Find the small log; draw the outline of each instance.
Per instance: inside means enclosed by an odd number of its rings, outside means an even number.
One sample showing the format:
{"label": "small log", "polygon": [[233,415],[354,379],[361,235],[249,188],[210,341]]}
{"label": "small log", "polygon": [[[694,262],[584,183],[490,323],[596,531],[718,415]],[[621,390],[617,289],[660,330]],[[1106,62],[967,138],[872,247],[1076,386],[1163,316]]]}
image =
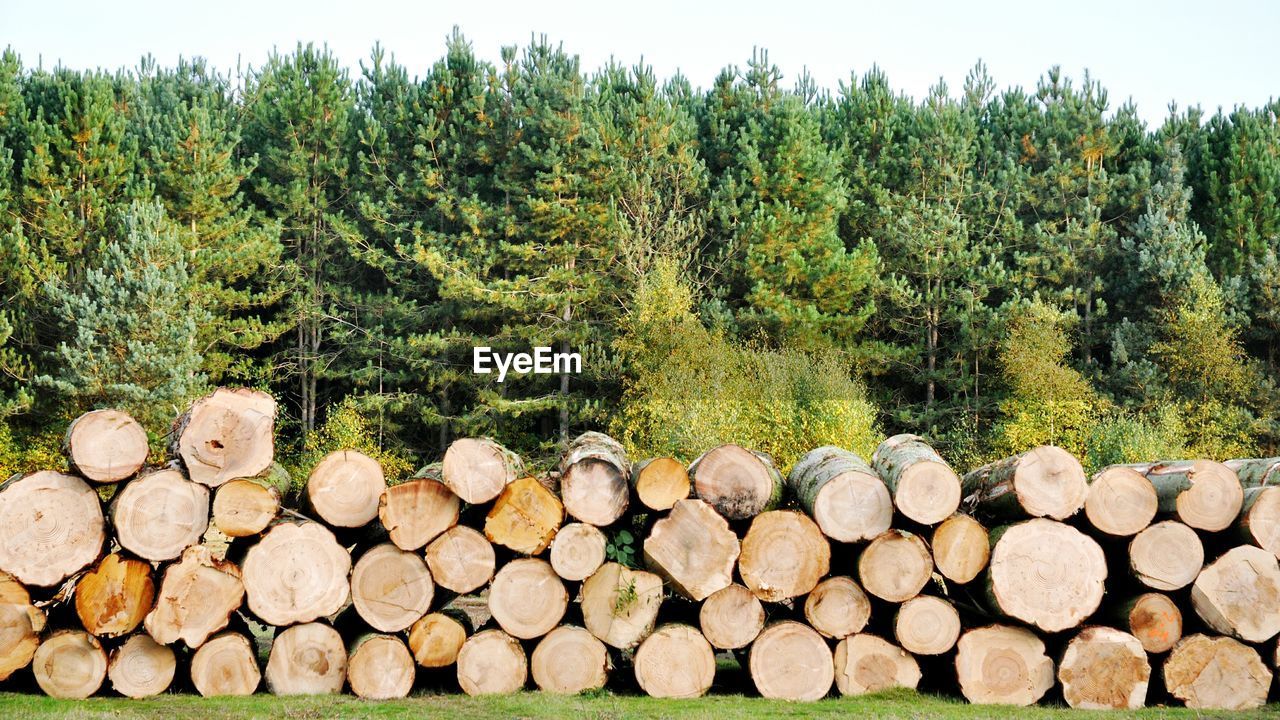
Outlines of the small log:
{"label": "small log", "polygon": [[1170,694],[1183,701],[1188,708],[1218,710],[1249,710],[1259,708],[1265,704],[1272,681],[1272,673],[1264,664],[1254,649],[1231,638],[1195,634],[1184,638],[1175,645],[1163,667],[1165,684]]}
{"label": "small log", "polygon": [[275,400],[266,393],[245,388],[221,388],[196,401],[189,410],[174,422],[170,453],[181,460],[191,481],[211,487],[217,487],[232,479],[258,476],[270,467],[274,456],[274,422],[277,410]]}
{"label": "small log", "polygon": [[466,640],[458,654],[457,665],[457,674],[459,685],[465,693],[472,696],[513,693],[523,689],[528,677],[528,663],[524,650],[516,639],[500,630],[492,629],[475,634]]}
{"label": "small log", "polygon": [[989,530],[969,515],[957,514],[941,523],[933,532],[931,546],[936,567],[944,578],[958,584],[966,584],[974,580],[988,566],[990,555]]}
{"label": "small log", "polygon": [[88,566],[100,556],[105,536],[103,515],[98,495],[88,484],[76,477],[52,471],[43,471],[24,475],[15,475],[0,485],[0,569],[27,586],[52,587]]}
{"label": "small log", "polygon": [[1058,677],[1063,687],[1063,696],[1070,707],[1085,709],[1141,709],[1145,703],[1151,671],[1145,650],[1137,638],[1122,631],[1106,627],[1087,627],[1076,635],[1067,646],[1058,669]]}
{"label": "small log", "polygon": [[1111,466],[1093,475],[1085,503],[1085,514],[1091,525],[1101,532],[1114,537],[1131,537],[1150,525],[1158,510],[1158,498],[1154,487],[1144,475],[1127,466]]}
{"label": "small log", "polygon": [[629,498],[629,480],[631,469],[623,447],[616,440],[597,432],[586,432],[572,441],[560,462],[560,493],[567,513],[580,521],[601,527],[610,525],[619,519],[627,509]]}
{"label": "small log", "polygon": [[246,590],[240,570],[234,563],[216,558],[208,547],[199,545],[186,549],[179,562],[170,565],[165,571],[155,606],[145,617],[144,625],[148,633],[158,642],[167,645],[182,639],[189,648],[198,648],[211,635],[227,627],[232,613],[242,605]]}
{"label": "small log", "polygon": [[632,465],[631,483],[640,502],[651,510],[664,511],[671,509],[675,503],[689,497],[691,490],[691,483],[687,470],[683,464],[671,457],[660,457],[637,462]]}
{"label": "small log", "polygon": [[455,664],[459,652],[468,635],[468,626],[458,618],[448,613],[436,612],[427,614],[412,625],[408,640],[409,646],[417,663],[424,668],[440,668]]}
{"label": "small log", "polygon": [[484,531],[486,538],[492,543],[503,546],[523,555],[538,555],[548,547],[564,520],[565,510],[559,499],[549,490],[532,477],[525,477],[514,481],[503,488],[486,517]]}
{"label": "small log", "polygon": [[602,688],[606,682],[610,665],[609,655],[605,645],[588,631],[580,627],[566,625],[555,628],[539,641],[530,658],[531,673],[535,684],[543,692],[572,695]]}
{"label": "small log", "polygon": [[494,499],[507,484],[524,475],[523,464],[519,456],[489,438],[463,438],[453,441],[445,452],[441,472],[441,480],[464,502],[474,505],[488,502]]}
{"label": "small log", "polygon": [[698,499],[679,500],[668,515],[655,523],[644,542],[643,549],[646,565],[669,582],[676,592],[694,601],[701,601],[714,592],[730,585],[733,580],[734,568],[740,553],[740,545],[737,536],[730,528],[728,522],[709,505]]}
{"label": "small log", "polygon": [[150,448],[145,430],[127,413],[118,410],[104,409],[85,413],[71,422],[64,437],[63,447],[70,468],[76,473],[96,483],[115,483],[133,476],[145,463]]}
{"label": "small log", "polygon": [[987,580],[987,596],[994,608],[1001,613],[1049,632],[1056,632],[1076,627],[1097,610],[1103,597],[1107,568],[1104,554],[1097,542],[1074,528],[1052,520],[1037,518],[993,531],[993,549]]}
{"label": "small log", "polygon": [[709,504],[729,520],[749,519],[775,507],[781,499],[783,484],[782,476],[769,456],[734,444],[726,444],[708,451],[693,461],[687,470],[694,485],[694,495]]}
{"label": "small log", "polygon": [[1216,532],[1228,528],[1239,514],[1243,503],[1243,488],[1235,472],[1222,463],[1202,459],[1182,461],[1169,461],[1129,466],[1146,477],[1152,484],[1159,500],[1158,507],[1160,512],[1173,514],[1178,520],[1195,529]]}
{"label": "small log", "polygon": [[627,568],[617,563],[610,562],[605,564],[583,583],[580,591],[582,615],[585,627],[595,636],[611,647],[624,650],[633,648],[652,632],[663,597],[663,582],[657,574]]}
{"label": "small log", "polygon": [[903,649],[917,655],[940,655],[950,651],[958,640],[961,629],[960,615],[952,603],[939,597],[920,595],[905,602],[899,608],[894,619],[894,636]]}
{"label": "small log", "polygon": [[113,638],[131,634],[142,622],[154,604],[156,590],[150,563],[112,552],[77,580],[74,600],[77,614],[83,628],[95,636]]}
{"label": "small log", "polygon": [[9,575],[0,573],[0,681],[6,680],[15,672],[29,665],[40,643],[40,635],[46,624],[45,613],[33,605],[26,589]]}
{"label": "small log", "polygon": [[1262,548],[1280,557],[1280,487],[1274,486],[1250,488],[1246,490],[1242,513],[1237,522],[1238,533],[1245,541]]}
{"label": "small log", "polygon": [[387,488],[381,498],[378,512],[381,523],[388,531],[391,541],[405,551],[419,550],[458,522],[461,506],[461,499],[439,480],[428,478],[418,478]]}
{"label": "small log", "polygon": [[377,515],[382,494],[388,488],[380,462],[356,450],[346,449],[329,453],[316,465],[308,478],[305,490],[307,504],[319,519],[332,527],[343,528],[360,527],[372,521]]}
{"label": "small log", "polygon": [[488,607],[494,619],[505,632],[519,639],[533,639],[541,637],[551,631],[563,618],[569,600],[567,590],[548,562],[534,558],[522,558],[508,563],[497,572],[489,588]]}
{"label": "small log", "polygon": [[955,661],[961,692],[971,703],[1028,706],[1038,701],[1055,684],[1053,661],[1046,655],[1044,643],[1032,632],[1024,628],[998,625],[992,625],[964,632],[957,644],[958,650]]}
{"label": "small log", "polygon": [[121,546],[141,558],[155,562],[175,559],[187,548],[198,543],[208,528],[210,509],[209,491],[206,486],[188,481],[178,469],[167,468],[146,473],[124,485],[111,502],[110,515],[116,536]]}
{"label": "small log", "polygon": [[828,573],[830,564],[830,547],[826,538],[816,524],[802,513],[794,511],[769,511],[755,516],[741,544],[739,559],[739,570],[744,584],[764,602],[779,602],[806,594],[814,588],[820,579]]}
{"label": "small log", "polygon": [[392,543],[384,543],[367,550],[355,564],[351,574],[351,600],[359,616],[375,630],[384,633],[400,632],[408,628],[429,611],[434,594],[434,583],[425,561],[415,553],[402,550]]}
{"label": "small log", "polygon": [[274,695],[311,695],[338,694],[342,691],[347,672],[347,652],[339,633],[327,624],[308,622],[286,628],[277,635],[273,641],[265,673],[267,687]]}
{"label": "small log", "polygon": [[570,523],[561,527],[556,533],[551,545],[550,560],[552,567],[562,579],[575,582],[584,580],[596,571],[605,561],[607,540],[604,534],[597,527],[584,523]]}
{"label": "small log", "polygon": [[872,468],[855,453],[833,446],[824,446],[811,451],[798,461],[787,478],[787,483],[807,513],[813,517],[824,534],[839,542],[854,542],[871,539],[889,528],[893,515],[893,502],[888,488]]}
{"label": "small log", "polygon": [[859,579],[864,590],[874,596],[887,601],[901,603],[919,594],[930,579],[933,567],[933,560],[925,543],[918,535],[901,530],[889,530],[877,537],[864,549],[859,557],[857,566]]}
{"label": "small log", "polygon": [[958,508],[962,493],[960,477],[923,438],[910,434],[900,434],[887,439],[880,444],[872,456],[872,466],[893,494],[894,505],[907,518],[923,525],[936,525],[954,514]]}
{"label": "small log", "polygon": [[261,681],[261,674],[251,639],[237,632],[223,632],[208,640],[196,651],[191,660],[190,673],[193,684],[201,696],[241,696],[252,695],[257,689]]}
{"label": "small log", "polygon": [[253,536],[263,532],[280,515],[283,499],[288,495],[291,485],[291,479],[287,471],[277,463],[273,463],[266,472],[257,477],[231,480],[217,488],[213,502],[213,523],[222,533],[232,538]]}
{"label": "small log", "polygon": [[750,674],[757,691],[765,698],[789,700],[812,701],[821,699],[829,693],[835,678],[835,669],[832,651],[820,635],[810,627],[794,621],[782,621],[766,627],[751,646],[748,659]]}
{"label": "small log", "polygon": [[361,638],[353,644],[348,656],[347,667],[347,679],[353,694],[361,698],[371,700],[387,700],[407,697],[413,686],[416,676],[415,662],[402,639],[389,635],[370,635]]}
{"label": "small log", "polygon": [[840,694],[844,696],[856,696],[897,688],[916,689],[921,678],[921,672],[916,659],[902,649],[875,635],[862,633],[848,636],[838,641],[834,653],[835,683]]}
{"label": "small log", "polygon": [[64,699],[83,699],[89,697],[99,690],[106,675],[108,659],[98,640],[88,633],[76,630],[61,630],[53,633],[41,643],[35,653],[32,665],[33,674],[41,690],[50,697]]}
{"label": "small log", "polygon": [[713,647],[723,650],[737,650],[745,647],[754,641],[764,626],[766,617],[763,606],[758,598],[746,587],[735,583],[710,595],[702,604],[699,614],[700,630]]}
{"label": "small log", "polygon": [[1156,654],[1169,651],[1177,641],[1181,639],[1183,626],[1182,615],[1177,605],[1166,595],[1159,593],[1146,593],[1114,604],[1114,609],[1108,613],[1120,628],[1137,638],[1146,652]]}
{"label": "small log", "polygon": [[1271,552],[1252,546],[1239,546],[1228,551],[1201,571],[1192,586],[1191,599],[1193,607],[1202,620],[1215,631],[1251,643],[1266,642],[1280,633],[1280,563]]}
{"label": "small log", "polygon": [[176,656],[170,647],[158,643],[145,633],[136,633],[128,638],[121,646],[111,652],[107,672],[113,688],[122,695],[132,698],[142,698],[157,695],[165,691],[172,683],[176,670]]}
{"label": "small log", "polygon": [[1199,536],[1189,527],[1177,521],[1170,520],[1154,524],[1142,531],[1129,544],[1129,567],[1135,578],[1144,585],[1156,590],[1167,591],[1178,590],[1193,582],[1201,570],[1204,562],[1204,550]]}
{"label": "small log", "polygon": [[804,604],[804,615],[809,625],[825,637],[838,640],[863,630],[870,618],[871,610],[870,600],[853,579],[846,576],[836,576],[824,579],[809,593]]}
{"label": "small log", "polygon": [[496,561],[493,547],[481,533],[463,525],[456,525],[443,533],[427,546],[425,558],[434,582],[439,586],[459,594],[469,593],[487,584],[494,575]]}
{"label": "small log", "polygon": [[713,683],[716,667],[715,655],[710,644],[695,627],[682,624],[667,624],[657,629],[642,642],[636,652],[634,660],[634,674],[641,689],[652,698],[696,698],[705,695]]}
{"label": "small log", "polygon": [[246,552],[243,563],[243,579],[249,610],[266,624],[282,626],[308,622],[335,614],[347,603],[350,594],[349,577],[352,565],[349,552],[338,543],[332,532],[319,523],[297,520],[277,523],[254,545]]}
{"label": "small log", "polygon": [[974,470],[964,476],[963,481],[967,505],[991,516],[1006,518],[1046,517],[1056,520],[1063,520],[1073,515],[1083,507],[1087,495],[1088,487],[1083,470],[1078,460],[1066,450],[1052,446],[1040,446],[1021,454],[1006,458]]}

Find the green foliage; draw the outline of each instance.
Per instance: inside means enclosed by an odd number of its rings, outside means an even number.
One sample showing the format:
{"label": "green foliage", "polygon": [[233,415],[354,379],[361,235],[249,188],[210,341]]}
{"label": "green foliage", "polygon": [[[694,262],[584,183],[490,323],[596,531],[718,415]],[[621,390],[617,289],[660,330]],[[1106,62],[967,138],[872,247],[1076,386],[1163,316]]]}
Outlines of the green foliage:
{"label": "green foliage", "polygon": [[325,455],[338,450],[349,449],[358,450],[381,463],[387,482],[392,485],[402,482],[411,476],[415,469],[412,458],[404,453],[378,446],[376,433],[370,428],[371,420],[361,409],[355,397],[349,397],[332,407],[320,427],[305,435],[296,453],[279,461],[288,470],[297,492],[303,487],[312,469]]}
{"label": "green foliage", "polygon": [[66,466],[65,454],[62,449],[63,434],[55,430],[43,430],[17,429],[0,420],[0,482],[16,473],[26,473],[44,470],[63,470]]}
{"label": "green foliage", "polygon": [[1100,419],[1089,432],[1087,443],[1087,453],[1081,459],[1090,473],[1110,465],[1147,462],[1162,459],[1189,457],[1182,419],[1174,408],[1165,408],[1150,416],[1142,416],[1125,413],[1112,413]]}
{"label": "green foliage", "polygon": [[[632,568],[637,567],[638,549],[638,543],[635,536],[630,530],[623,529],[611,534],[606,545],[606,559]],[[631,587],[631,592],[634,597],[634,582]]]}

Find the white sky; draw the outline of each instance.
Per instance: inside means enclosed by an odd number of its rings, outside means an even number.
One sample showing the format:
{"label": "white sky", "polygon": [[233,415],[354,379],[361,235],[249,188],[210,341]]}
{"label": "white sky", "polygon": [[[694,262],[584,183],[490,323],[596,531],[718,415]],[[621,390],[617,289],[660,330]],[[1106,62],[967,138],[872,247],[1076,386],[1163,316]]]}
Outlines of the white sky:
{"label": "white sky", "polygon": [[502,45],[526,43],[533,33],[544,33],[581,57],[584,70],[592,70],[613,57],[630,65],[642,57],[664,78],[680,68],[695,86],[707,87],[724,65],[745,63],[756,45],[767,49],[791,82],[806,67],[820,85],[833,89],[851,73],[880,64],[894,87],[919,98],[941,76],[956,91],[975,61],[984,59],[999,86],[1020,85],[1030,90],[1047,67],[1057,64],[1077,80],[1086,67],[1109,90],[1112,108],[1131,97],[1148,123],[1161,122],[1172,99],[1182,107],[1198,104],[1210,111],[1239,104],[1257,106],[1280,94],[1280,2],[1234,0],[1143,2],[1083,0],[1061,3],[1000,1],[932,3],[907,0],[872,3],[791,0],[715,2],[651,0],[624,3],[561,1],[404,2],[224,0],[206,3],[77,0],[60,3],[0,0],[0,45],[16,48],[27,65],[130,68],[147,52],[168,66],[180,56],[204,56],[223,69],[261,63],[272,47],[290,51],[299,40],[326,43],[354,72],[378,40],[414,73],[420,73],[443,54],[444,38],[458,24],[482,57],[496,61]]}

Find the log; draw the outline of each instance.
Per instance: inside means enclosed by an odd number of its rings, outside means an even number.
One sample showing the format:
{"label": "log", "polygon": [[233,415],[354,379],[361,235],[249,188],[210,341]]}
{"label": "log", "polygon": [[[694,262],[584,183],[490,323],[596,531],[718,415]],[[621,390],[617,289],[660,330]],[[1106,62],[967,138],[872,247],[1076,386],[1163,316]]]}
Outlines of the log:
{"label": "log", "polygon": [[1088,487],[1083,470],[1078,460],[1066,450],[1052,446],[1040,446],[1021,454],[1006,458],[974,470],[965,475],[962,481],[966,494],[965,504],[989,516],[1005,518],[1046,517],[1056,520],[1063,520],[1073,515],[1083,507],[1087,495]]}
{"label": "log", "polygon": [[496,561],[493,547],[481,533],[466,526],[456,525],[443,533],[426,547],[425,558],[433,579],[438,586],[460,594],[469,593],[487,584],[494,575]]}
{"label": "log", "polygon": [[600,527],[611,525],[619,519],[627,509],[629,497],[630,464],[623,448],[616,440],[597,432],[587,432],[573,439],[560,462],[560,493],[567,513],[578,520]]}
{"label": "log", "polygon": [[1271,552],[1252,546],[1238,546],[1228,551],[1200,572],[1191,589],[1192,606],[1203,621],[1215,631],[1251,643],[1262,643],[1274,638],[1280,631],[1280,563]]}
{"label": "log", "polygon": [[425,561],[417,554],[402,550],[390,542],[375,546],[364,553],[355,564],[351,574],[351,600],[360,618],[376,631],[384,633],[400,632],[408,628],[429,611],[434,594],[434,583]]}
{"label": "log", "polygon": [[488,502],[494,499],[506,485],[524,475],[523,464],[519,456],[489,438],[462,438],[451,443],[444,455],[441,472],[441,480],[464,502],[474,505]]}
{"label": "log", "polygon": [[863,630],[870,618],[871,610],[870,600],[853,579],[846,576],[836,576],[824,579],[809,593],[804,604],[804,616],[808,623],[824,637],[838,640]]}
{"label": "log", "polygon": [[74,600],[77,614],[83,628],[95,636],[108,638],[121,637],[133,632],[142,622],[154,604],[156,590],[150,563],[113,552],[77,580]]}
{"label": "log", "polygon": [[958,649],[955,661],[961,692],[969,702],[976,704],[997,704],[1027,706],[1034,704],[1054,685],[1054,664],[1045,653],[1044,643],[1032,632],[1024,628],[998,625],[992,625],[964,632],[957,644]]}
{"label": "log", "polygon": [[416,662],[424,668],[440,668],[452,665],[456,662],[459,651],[467,638],[468,630],[466,625],[457,618],[442,612],[434,612],[426,615],[413,624],[409,634],[408,643]]}
{"label": "log", "polygon": [[191,661],[190,674],[194,686],[202,696],[241,696],[252,695],[257,689],[261,681],[261,674],[251,640],[244,635],[236,632],[224,632],[206,641],[194,654]]}
{"label": "log", "polygon": [[221,388],[196,401],[189,410],[174,422],[170,453],[181,460],[190,480],[211,487],[217,487],[232,479],[258,476],[269,468],[274,458],[274,422],[277,410],[275,400],[266,393],[245,388]]}
{"label": "log", "polygon": [[993,549],[987,580],[987,596],[993,607],[1003,614],[1049,632],[1056,632],[1076,627],[1097,610],[1102,600],[1107,572],[1105,556],[1096,541],[1070,526],[1051,520],[1036,518],[993,531]]}
{"label": "log", "polygon": [[24,475],[15,475],[0,485],[0,569],[27,586],[52,587],[88,566],[100,556],[105,536],[103,516],[98,496],[90,486],[77,477],[51,471],[43,471]]}
{"label": "log", "polygon": [[958,640],[961,629],[960,615],[952,603],[939,597],[920,595],[905,602],[899,608],[894,619],[894,636],[905,651],[918,655],[939,655],[950,651]]}
{"label": "log", "polygon": [[642,546],[647,567],[667,580],[676,592],[689,599],[700,602],[716,591],[732,584],[735,565],[739,558],[740,546],[737,536],[730,528],[728,522],[709,505],[698,499],[685,499],[677,502],[669,514],[655,523]]}
{"label": "log", "polygon": [[1154,487],[1146,477],[1128,466],[1111,466],[1093,475],[1085,503],[1085,514],[1091,525],[1101,532],[1114,537],[1131,537],[1150,525],[1156,515],[1158,507],[1158,498]]}
{"label": "log", "polygon": [[632,649],[652,632],[663,597],[663,586],[661,578],[655,574],[631,569],[613,562],[605,564],[583,583],[580,593],[582,614],[585,627],[595,636],[609,646],[623,650]]}
{"label": "log", "polygon": [[755,517],[742,541],[739,559],[739,570],[744,584],[762,601],[779,602],[806,594],[814,588],[820,579],[828,573],[830,564],[830,545],[818,526],[804,514],[794,511],[767,511]]}
{"label": "log", "polygon": [[630,481],[640,502],[651,510],[660,511],[670,510],[677,501],[688,498],[691,491],[691,484],[687,469],[682,463],[671,457],[658,457],[633,463]]}
{"label": "log", "polygon": [[174,678],[176,670],[176,656],[170,647],[158,643],[145,633],[135,633],[110,654],[107,673],[113,688],[122,695],[132,698],[141,698],[157,695],[167,690]]}
{"label": "log", "polygon": [[1146,652],[1156,654],[1169,651],[1182,636],[1183,624],[1182,615],[1177,605],[1166,595],[1159,593],[1146,593],[1133,598],[1116,603],[1119,626],[1137,638]]}
{"label": "log", "polygon": [[746,587],[735,583],[714,593],[703,602],[699,612],[700,631],[713,647],[723,650],[737,650],[745,647],[755,640],[765,624],[765,611],[759,599]]}
{"label": "log", "polygon": [[308,622],[335,614],[347,603],[350,593],[348,578],[352,568],[350,553],[337,542],[331,531],[318,523],[306,521],[279,522],[266,533],[258,543],[248,549],[243,562],[243,579],[249,610],[266,624],[282,626]]}
{"label": "log", "polygon": [[111,503],[110,514],[116,537],[122,547],[143,559],[158,562],[171,560],[178,557],[187,548],[198,543],[208,528],[210,505],[209,491],[206,486],[188,481],[179,470],[170,468],[146,473],[124,485]]}
{"label": "log", "polygon": [[781,499],[783,484],[782,476],[768,455],[731,444],[725,444],[708,451],[692,462],[688,470],[694,489],[694,495],[708,503],[728,520],[748,519],[775,507]]}
{"label": "log", "polygon": [[1062,685],[1064,698],[1070,707],[1087,709],[1141,709],[1145,703],[1151,671],[1144,648],[1137,638],[1122,631],[1106,627],[1087,627],[1074,637],[1067,646],[1058,669],[1058,678]]}
{"label": "log", "polygon": [[531,673],[535,684],[543,692],[572,695],[602,688],[607,680],[610,662],[606,646],[584,628],[573,626],[561,626],[554,629],[539,641],[530,658]]}
{"label": "log", "polygon": [[844,696],[855,696],[897,688],[916,689],[921,678],[921,672],[916,659],[902,649],[875,635],[862,633],[843,638],[837,643],[834,653],[835,683],[840,694]]}
{"label": "log", "polygon": [[45,613],[33,605],[26,589],[9,575],[0,574],[0,681],[6,680],[15,672],[29,665],[40,643],[40,635],[46,624]]}
{"label": "log", "polygon": [[257,477],[231,480],[217,488],[213,502],[213,523],[219,530],[230,538],[255,536],[267,529],[280,513],[283,499],[288,495],[291,485],[291,479],[287,471],[277,463],[273,463],[264,474]]}
{"label": "log", "polygon": [[492,543],[503,546],[523,555],[538,555],[548,547],[564,520],[565,510],[559,499],[549,490],[532,477],[525,477],[514,481],[503,488],[486,517],[484,531],[486,538]]}
{"label": "log", "polygon": [[1194,581],[1203,566],[1204,558],[1203,546],[1198,536],[1191,528],[1177,521],[1170,520],[1153,524],[1138,534],[1129,544],[1129,564],[1132,574],[1144,585],[1156,590],[1169,591],[1181,589]]}
{"label": "log", "polygon": [[457,662],[457,674],[459,685],[465,693],[471,696],[514,693],[524,688],[528,675],[528,665],[525,653],[519,642],[501,630],[492,629],[480,632],[468,638],[459,652]]}
{"label": "log", "polygon": [[880,444],[872,456],[872,467],[892,492],[894,504],[906,518],[924,525],[936,525],[954,514],[958,508],[962,493],[960,477],[923,438],[910,434],[899,434],[887,439]]}
{"label": "log", "polygon": [[751,646],[748,659],[751,678],[758,692],[765,698],[774,699],[809,701],[821,699],[829,693],[835,678],[835,670],[832,652],[820,635],[810,627],[794,621],[782,621],[766,627]]}
{"label": "log", "polygon": [[1164,682],[1170,694],[1182,701],[1190,708],[1220,710],[1249,710],[1258,708],[1265,704],[1272,681],[1272,674],[1254,649],[1231,638],[1195,634],[1184,638],[1175,645],[1163,667]]}
{"label": "log", "polygon": [[974,580],[988,566],[990,555],[989,530],[969,515],[957,514],[946,520],[935,529],[932,536],[931,547],[937,569],[944,578],[958,584],[966,584]]}
{"label": "log", "polygon": [[854,542],[871,539],[889,528],[893,515],[893,503],[889,490],[879,476],[855,453],[833,446],[824,446],[809,452],[797,462],[787,479],[787,484],[807,513],[813,517],[824,534],[839,542]]}
{"label": "log", "polygon": [[128,414],[119,410],[105,409],[85,413],[71,422],[64,437],[63,448],[72,471],[91,481],[98,483],[115,483],[131,477],[141,469],[147,458],[149,445],[145,430]]}
{"label": "log", "polygon": [[339,633],[327,624],[308,622],[286,628],[277,635],[272,644],[265,674],[267,688],[275,695],[311,695],[338,694],[342,691],[347,672],[347,652]]}
{"label": "log", "polygon": [[715,655],[710,644],[696,628],[683,624],[668,624],[659,628],[645,639],[636,651],[633,670],[638,684],[645,693],[654,698],[696,698],[705,695],[713,683],[716,667]]}
{"label": "log", "polygon": [[890,602],[903,602],[919,594],[930,579],[933,567],[933,561],[927,546],[919,536],[902,530],[889,530],[875,538],[862,552],[858,560],[858,576],[864,590],[874,596]]}
{"label": "log", "polygon": [[1268,458],[1247,458],[1227,460],[1223,464],[1236,474],[1242,486],[1247,489],[1267,487],[1280,484],[1280,457],[1272,457]]}
{"label": "log", "polygon": [[1237,522],[1238,533],[1245,541],[1262,548],[1280,557],[1280,487],[1270,486],[1246,489],[1242,513]]}
{"label": "log", "polygon": [[405,551],[419,550],[458,522],[461,506],[461,499],[439,480],[428,478],[418,478],[387,488],[381,497],[378,512],[381,523],[388,531],[391,541]]}
{"label": "log", "polygon": [[541,637],[551,631],[563,618],[569,600],[567,590],[548,562],[534,558],[522,558],[508,563],[497,572],[489,588],[488,607],[494,619],[505,632],[519,639],[533,639]]}
{"label": "log", "polygon": [[605,561],[607,540],[604,534],[597,527],[584,523],[570,523],[561,527],[556,533],[551,545],[550,560],[552,567],[562,579],[575,582],[584,580],[596,571]]}
{"label": "log", "polygon": [[50,697],[64,699],[84,699],[96,693],[105,679],[108,663],[107,657],[98,640],[88,633],[76,630],[61,630],[55,632],[43,641],[35,652],[32,664],[32,671],[36,681],[43,692]]}
{"label": "log", "polygon": [[305,491],[307,504],[321,521],[333,527],[342,528],[360,527],[372,521],[377,515],[382,494],[388,488],[380,462],[356,450],[346,449],[329,453],[315,466],[307,480]]}
{"label": "log", "polygon": [[402,639],[389,635],[376,634],[361,638],[353,644],[347,663],[347,679],[353,694],[361,698],[372,700],[387,700],[407,697],[417,676],[414,660]]}
{"label": "log", "polygon": [[1179,520],[1192,528],[1212,532],[1220,531],[1229,527],[1239,514],[1243,503],[1243,488],[1235,472],[1221,463],[1201,459],[1182,461],[1167,461],[1129,466],[1146,477],[1154,487],[1158,498],[1158,510],[1163,513],[1171,513]]}
{"label": "log", "polygon": [[233,612],[241,606],[246,590],[240,570],[234,563],[216,558],[208,547],[198,545],[187,549],[178,562],[169,566],[165,571],[154,609],[145,616],[144,625],[151,637],[162,644],[170,644],[181,639],[189,648],[198,648],[213,634],[227,627]]}

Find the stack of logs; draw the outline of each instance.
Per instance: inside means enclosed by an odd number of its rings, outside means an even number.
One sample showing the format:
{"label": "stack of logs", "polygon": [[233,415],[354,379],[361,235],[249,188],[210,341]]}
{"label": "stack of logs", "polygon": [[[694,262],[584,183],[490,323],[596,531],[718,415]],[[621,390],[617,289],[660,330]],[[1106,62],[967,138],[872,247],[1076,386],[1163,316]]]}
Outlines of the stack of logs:
{"label": "stack of logs", "polygon": [[[1046,698],[1082,708],[1128,708],[1172,700],[1197,708],[1254,708],[1267,701],[1280,625],[1280,459],[1164,462],[1106,468],[1088,480],[1076,457],[1046,445],[959,476],[921,437],[900,434],[883,442],[868,462],[849,450],[824,446],[805,455],[785,478],[768,456],[730,443],[710,450],[687,466],[669,457],[632,462],[617,441],[589,432],[569,444],[556,468],[538,473],[492,439],[463,438],[405,483],[388,486],[378,462],[355,450],[334,451],[315,466],[295,498],[289,477],[273,460],[274,399],[258,391],[221,389],[198,401],[173,426],[169,463],[148,468],[147,436],[127,414],[105,409],[77,418],[65,435],[69,472],[47,471],[11,478],[0,490],[0,678],[59,697],[82,698],[109,688],[131,698],[190,688],[202,695],[280,694],[352,692],[366,698],[402,698],[431,677],[470,694],[515,692],[531,685],[554,694],[632,686],[654,697],[701,697],[717,683],[717,655],[734,654],[745,670],[736,676],[764,697],[803,700],[905,687],[963,694],[971,702],[1028,705]],[[722,669],[719,686],[740,692],[727,675]]]}

